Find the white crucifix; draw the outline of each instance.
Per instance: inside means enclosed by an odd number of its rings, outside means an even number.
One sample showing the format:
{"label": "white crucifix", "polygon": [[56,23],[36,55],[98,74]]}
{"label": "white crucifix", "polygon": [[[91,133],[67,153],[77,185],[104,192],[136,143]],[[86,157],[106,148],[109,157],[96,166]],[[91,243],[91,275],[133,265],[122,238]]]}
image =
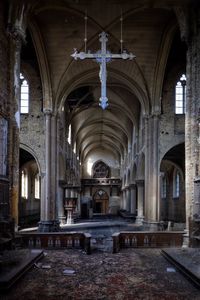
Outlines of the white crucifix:
{"label": "white crucifix", "polygon": [[100,65],[100,70],[99,75],[101,83],[101,94],[100,101],[99,105],[105,110],[108,105],[108,100],[106,92],[106,82],[107,76],[106,63],[112,60],[113,59],[122,59],[126,60],[128,59],[132,60],[136,56],[131,53],[127,53],[125,50],[120,54],[113,54],[108,51],[106,47],[106,44],[108,40],[108,34],[104,32],[103,32],[98,36],[100,37],[99,41],[101,42],[101,52],[100,50],[95,53],[91,53],[90,51],[86,52],[78,52],[77,49],[73,49],[75,50],[73,54],[71,56],[76,60],[79,58],[83,60],[84,59],[95,59]]}

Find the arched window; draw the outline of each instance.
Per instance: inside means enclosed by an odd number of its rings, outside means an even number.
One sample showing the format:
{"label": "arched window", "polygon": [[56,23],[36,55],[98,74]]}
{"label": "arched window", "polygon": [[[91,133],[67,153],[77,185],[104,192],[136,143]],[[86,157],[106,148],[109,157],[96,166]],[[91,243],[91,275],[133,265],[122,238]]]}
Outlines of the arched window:
{"label": "arched window", "polygon": [[76,153],[76,142],[74,142],[74,144],[73,151],[75,155]]}
{"label": "arched window", "polygon": [[28,175],[26,171],[24,170],[22,170],[21,175],[21,197],[22,197],[26,199],[28,198]]}
{"label": "arched window", "polygon": [[165,174],[162,178],[161,187],[161,196],[162,198],[166,198],[167,196],[167,179]]}
{"label": "arched window", "polygon": [[71,123],[68,128],[68,143],[71,144]]}
{"label": "arched window", "polygon": [[34,184],[35,187],[34,192],[35,196],[34,194],[35,199],[40,199],[40,180],[38,172],[35,176],[34,181],[35,181]]}
{"label": "arched window", "polygon": [[175,113],[178,114],[184,114],[185,112],[186,94],[186,77],[184,73],[180,78],[176,85],[175,92]]}
{"label": "arched window", "polygon": [[23,114],[28,114],[29,112],[29,86],[27,81],[21,73],[20,75],[21,82],[20,97],[20,113]]}
{"label": "arched window", "polygon": [[173,196],[174,198],[178,198],[180,195],[180,173],[177,169],[174,173],[173,182]]}

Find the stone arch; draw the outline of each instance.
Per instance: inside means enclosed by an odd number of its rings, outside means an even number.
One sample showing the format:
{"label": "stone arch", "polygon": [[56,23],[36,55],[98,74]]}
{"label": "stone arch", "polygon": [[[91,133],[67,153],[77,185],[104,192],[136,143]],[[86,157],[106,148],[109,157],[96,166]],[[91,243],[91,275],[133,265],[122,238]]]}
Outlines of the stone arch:
{"label": "stone arch", "polygon": [[[186,217],[185,204],[185,176],[184,172],[185,166],[185,162],[184,153],[185,155],[184,142],[173,147],[166,152],[162,159],[160,163],[161,185],[161,193],[162,189],[162,179],[165,175],[167,180],[166,193],[166,197],[164,198],[160,197],[160,215],[163,220],[178,222],[183,224],[181,229],[184,229],[184,225]],[[178,189],[179,191],[177,195],[175,192],[175,174],[180,173],[180,180],[178,184]]]}
{"label": "stone arch", "polygon": [[[139,86],[137,82],[130,78],[122,72],[111,69],[109,72],[110,77],[112,77],[120,83],[123,87],[127,89],[131,92],[135,94],[141,105],[143,113],[145,114],[149,114],[150,110],[150,106],[149,99],[146,93],[144,93],[143,89]],[[83,79],[84,77],[84,82],[90,81],[92,79],[97,75],[98,71],[98,69],[97,68],[89,71],[84,71],[75,78],[68,82],[68,85],[63,88],[63,89],[57,97],[57,99],[56,106],[58,110],[62,107],[67,97],[70,93],[72,91],[78,87],[81,87],[83,84]],[[61,99],[60,103],[59,104],[59,99]]]}
{"label": "stone arch", "polygon": [[39,164],[32,150],[24,145],[20,145],[20,154],[19,159],[20,157],[19,165],[20,169],[19,192],[19,226],[24,227],[36,226],[40,219],[41,187],[41,174]]}
{"label": "stone arch", "polygon": [[40,177],[41,175],[41,167],[37,156],[34,150],[28,146],[24,144],[20,143],[20,148],[31,154],[35,160],[37,164],[39,172]]}

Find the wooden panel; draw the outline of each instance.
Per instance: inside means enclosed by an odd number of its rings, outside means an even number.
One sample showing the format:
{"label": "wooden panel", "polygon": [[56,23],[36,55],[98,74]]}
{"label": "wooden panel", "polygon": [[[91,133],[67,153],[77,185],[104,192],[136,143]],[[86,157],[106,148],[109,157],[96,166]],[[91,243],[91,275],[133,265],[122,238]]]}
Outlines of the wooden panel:
{"label": "wooden panel", "polygon": [[147,231],[149,232],[121,232],[112,236],[113,238],[113,253],[117,253],[120,249],[125,248],[158,248],[177,247],[181,247],[183,243],[183,236],[184,232],[151,232]]}
{"label": "wooden panel", "polygon": [[91,253],[90,245],[90,241],[91,237],[90,234],[82,233],[63,233],[59,232],[43,233],[36,232],[34,233],[21,233],[22,238],[25,246],[29,248],[45,248],[52,249],[69,248],[84,249],[87,254]]}

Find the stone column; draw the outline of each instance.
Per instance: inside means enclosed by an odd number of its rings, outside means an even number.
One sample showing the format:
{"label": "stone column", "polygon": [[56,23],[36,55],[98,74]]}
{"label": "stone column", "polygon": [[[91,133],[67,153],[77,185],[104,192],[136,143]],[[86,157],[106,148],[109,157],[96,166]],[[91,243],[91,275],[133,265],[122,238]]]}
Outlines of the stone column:
{"label": "stone column", "polygon": [[57,131],[57,117],[53,114],[52,113],[51,122],[51,160],[50,164],[51,168],[51,217],[54,221],[56,219],[58,214],[57,209],[57,193],[58,189],[57,178],[57,173],[58,157],[58,153],[57,146],[58,148]]}
{"label": "stone column", "polygon": [[130,187],[130,210],[131,214],[136,214],[136,184],[131,184]]}
{"label": "stone column", "polygon": [[126,210],[126,189],[124,189],[123,192],[123,209]]}
{"label": "stone column", "polygon": [[43,203],[41,203],[42,212],[41,216],[41,220],[39,223],[38,231],[43,232],[47,232],[58,231],[59,229],[59,223],[55,218],[55,198],[52,197],[52,185],[51,187],[52,179],[52,166],[51,168],[52,163],[53,163],[51,159],[52,149],[51,145],[52,141],[51,122],[52,115],[52,111],[47,109],[44,111],[45,115],[45,142],[46,140],[45,149],[46,166],[45,183],[45,196],[43,199]]}
{"label": "stone column", "polygon": [[50,212],[51,206],[50,208],[51,202],[51,117],[52,113],[50,110],[46,110],[45,113],[45,129],[46,127],[45,136],[45,142],[46,140],[45,149],[46,167],[46,171],[45,190],[46,191],[45,204],[44,209],[45,209],[44,213],[45,221],[49,221],[51,217],[51,210]]}
{"label": "stone column", "polygon": [[[64,186],[58,181],[62,182],[61,181],[65,182],[66,178],[65,177],[65,172],[66,165],[64,164],[60,161],[60,157],[61,153],[59,148],[64,149],[66,146],[67,139],[64,124],[64,111],[59,115],[57,117],[57,136],[56,141],[57,146],[56,151],[57,151],[56,156],[57,164],[56,169],[57,167],[57,174],[59,181],[57,179],[56,188],[57,186],[56,195],[56,214],[61,225],[64,225],[66,222],[66,218],[64,210]],[[64,161],[64,156],[63,159]]]}
{"label": "stone column", "polygon": [[122,209],[125,209],[125,204],[126,194],[124,193],[126,193],[124,188],[122,191]]}
{"label": "stone column", "polygon": [[146,117],[145,122],[145,180],[145,220],[147,223],[155,225],[159,220],[159,204],[160,200],[159,181],[159,165],[158,148],[158,144],[159,138],[158,140],[159,124],[159,115],[157,114]]}
{"label": "stone column", "polygon": [[57,194],[57,207],[58,219],[61,225],[64,225],[66,222],[66,217],[64,213],[64,188],[62,187],[58,187]]}
{"label": "stone column", "polygon": [[126,189],[126,206],[125,207],[127,208],[125,208],[127,212],[130,212],[130,191],[128,186]]}
{"label": "stone column", "polygon": [[139,223],[142,223],[144,219],[144,180],[138,180],[136,181],[137,187],[137,196],[138,208],[136,221]]}

